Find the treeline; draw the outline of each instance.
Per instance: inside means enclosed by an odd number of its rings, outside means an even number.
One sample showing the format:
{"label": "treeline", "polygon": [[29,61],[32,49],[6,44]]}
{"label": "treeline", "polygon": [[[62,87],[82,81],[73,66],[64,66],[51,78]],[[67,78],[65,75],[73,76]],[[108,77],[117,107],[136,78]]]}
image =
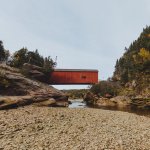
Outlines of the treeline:
{"label": "treeline", "polygon": [[133,96],[141,94],[149,96],[150,90],[150,26],[146,26],[143,30],[138,39],[133,42],[129,47],[130,48],[125,48],[125,52],[121,58],[116,61],[115,70],[113,76],[107,81],[103,81],[98,84],[92,86],[90,90],[94,93],[101,96],[112,95],[112,96],[119,95],[128,95]]}
{"label": "treeline", "polygon": [[27,63],[33,65],[35,65],[41,67],[44,73],[48,73],[51,72],[56,65],[56,61],[55,63],[52,58],[49,56],[47,57],[43,57],[43,56],[39,54],[38,50],[32,51],[30,51],[26,48],[22,48],[14,53],[15,54],[11,55],[10,54],[9,50],[5,50],[4,45],[3,47],[3,43],[4,42],[0,41],[0,62],[6,62],[9,66],[21,69],[23,66],[23,64]]}
{"label": "treeline", "polygon": [[142,76],[146,76],[150,74],[150,26],[147,26],[143,31],[137,40],[134,41],[129,47],[130,48],[125,48],[125,52],[123,56],[118,60],[117,60],[114,73],[113,80],[121,81],[122,84],[126,84],[126,83],[131,81],[140,79]]}

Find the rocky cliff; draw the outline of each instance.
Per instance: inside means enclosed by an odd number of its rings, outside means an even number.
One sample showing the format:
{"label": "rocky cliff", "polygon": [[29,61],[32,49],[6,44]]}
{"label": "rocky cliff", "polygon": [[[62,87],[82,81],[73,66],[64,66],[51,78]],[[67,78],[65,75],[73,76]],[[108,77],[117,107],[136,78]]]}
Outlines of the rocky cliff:
{"label": "rocky cliff", "polygon": [[36,104],[39,106],[67,106],[68,104],[68,97],[62,92],[52,87],[47,84],[42,83],[38,81],[27,78],[20,73],[20,70],[10,67],[6,65],[0,64],[0,109],[14,108],[15,107],[23,106],[31,104]]}

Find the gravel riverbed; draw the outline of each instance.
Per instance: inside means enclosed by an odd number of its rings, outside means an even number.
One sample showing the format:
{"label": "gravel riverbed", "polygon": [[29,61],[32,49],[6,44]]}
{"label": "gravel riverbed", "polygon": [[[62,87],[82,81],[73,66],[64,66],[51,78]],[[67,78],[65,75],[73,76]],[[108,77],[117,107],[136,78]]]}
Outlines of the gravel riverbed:
{"label": "gravel riverbed", "polygon": [[150,150],[150,118],[145,116],[141,116],[134,114],[126,112],[106,110],[97,109],[89,108],[73,108],[75,109],[67,108],[51,108],[45,107],[27,106],[27,107],[10,110],[0,111],[0,150],[52,150]]}

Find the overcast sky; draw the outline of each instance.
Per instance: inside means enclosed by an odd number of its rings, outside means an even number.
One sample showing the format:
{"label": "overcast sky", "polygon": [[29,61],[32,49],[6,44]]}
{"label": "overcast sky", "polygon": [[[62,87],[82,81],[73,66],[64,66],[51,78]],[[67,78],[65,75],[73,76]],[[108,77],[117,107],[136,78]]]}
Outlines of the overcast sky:
{"label": "overcast sky", "polygon": [[0,38],[4,43],[5,48],[13,52],[23,47],[26,47],[30,50],[38,49],[40,54],[46,56],[50,55],[54,60],[57,55],[57,68],[68,68],[91,69],[99,69],[99,79],[102,80],[112,76],[116,60],[122,56],[125,47],[129,47],[130,43],[138,37],[142,30],[146,25],[150,25],[150,0],[0,0],[1,9],[0,10]]}

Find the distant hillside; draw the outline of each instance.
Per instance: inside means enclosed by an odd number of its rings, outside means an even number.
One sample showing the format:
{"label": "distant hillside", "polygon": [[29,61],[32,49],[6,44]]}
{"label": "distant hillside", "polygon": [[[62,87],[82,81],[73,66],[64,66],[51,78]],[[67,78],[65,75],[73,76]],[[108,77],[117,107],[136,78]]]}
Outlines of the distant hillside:
{"label": "distant hillside", "polygon": [[123,85],[124,89],[122,92],[122,94],[129,94],[134,95],[138,94],[141,95],[145,95],[149,96],[150,92],[150,26],[147,26],[143,31],[137,40],[134,41],[129,47],[130,48],[125,48],[125,52],[122,57],[118,60],[117,60],[113,77],[113,81],[118,81]]}

